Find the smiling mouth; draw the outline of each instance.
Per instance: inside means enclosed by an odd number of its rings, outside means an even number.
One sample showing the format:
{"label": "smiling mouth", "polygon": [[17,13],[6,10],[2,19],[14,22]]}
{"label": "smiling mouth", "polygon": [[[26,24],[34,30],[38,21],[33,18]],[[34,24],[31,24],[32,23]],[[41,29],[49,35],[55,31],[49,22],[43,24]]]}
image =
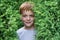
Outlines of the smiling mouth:
{"label": "smiling mouth", "polygon": [[25,22],[29,24],[30,23],[32,22]]}

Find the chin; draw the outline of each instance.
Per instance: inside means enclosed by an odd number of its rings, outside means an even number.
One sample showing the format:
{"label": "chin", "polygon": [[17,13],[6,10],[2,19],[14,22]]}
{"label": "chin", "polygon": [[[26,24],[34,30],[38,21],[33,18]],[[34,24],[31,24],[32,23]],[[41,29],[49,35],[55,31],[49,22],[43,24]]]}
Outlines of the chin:
{"label": "chin", "polygon": [[31,27],[33,25],[29,24],[24,26],[28,27]]}
{"label": "chin", "polygon": [[27,27],[31,27],[31,25],[26,25]]}

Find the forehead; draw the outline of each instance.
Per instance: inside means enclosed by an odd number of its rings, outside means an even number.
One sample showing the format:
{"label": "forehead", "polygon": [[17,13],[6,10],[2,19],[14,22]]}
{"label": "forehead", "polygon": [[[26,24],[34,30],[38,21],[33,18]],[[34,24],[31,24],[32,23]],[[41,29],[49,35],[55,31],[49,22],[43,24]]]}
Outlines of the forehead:
{"label": "forehead", "polygon": [[24,14],[27,15],[34,15],[34,13],[30,10],[24,10],[22,13],[23,16]]}

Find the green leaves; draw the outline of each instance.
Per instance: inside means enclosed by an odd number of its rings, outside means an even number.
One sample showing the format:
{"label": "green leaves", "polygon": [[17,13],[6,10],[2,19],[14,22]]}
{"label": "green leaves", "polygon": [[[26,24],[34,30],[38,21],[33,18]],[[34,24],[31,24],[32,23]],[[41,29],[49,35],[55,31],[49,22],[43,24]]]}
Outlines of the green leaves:
{"label": "green leaves", "polygon": [[[35,16],[36,18],[35,18],[35,25],[36,25],[36,29],[38,31],[36,35],[36,40],[59,40],[60,37],[60,31],[57,30],[60,30],[60,27],[57,26],[60,26],[59,24],[60,24],[60,21],[57,21],[60,20],[60,18],[58,16],[60,16],[60,15],[57,15],[60,14],[60,10],[59,10],[60,9],[59,6],[57,6],[58,5],[58,1],[57,0],[54,0],[52,1],[52,0],[49,0],[49,1],[48,0],[45,0],[45,1],[39,1],[40,2],[36,1],[37,3],[36,3],[36,7],[35,7]],[[59,9],[58,8],[59,8]],[[58,35],[59,35],[59,36]]]}
{"label": "green leaves", "polygon": [[[58,0],[28,0],[31,2],[32,1],[35,5],[33,9],[34,10],[35,18],[35,27],[37,31],[36,38],[36,40],[60,40],[60,0],[56,1]],[[22,3],[26,1],[29,1],[27,0],[21,0],[23,1],[19,0],[18,1],[16,0],[1,0],[0,3],[0,40],[17,40],[16,31],[18,29],[23,26],[23,24],[20,18],[21,16],[19,13],[19,7],[21,4]]]}

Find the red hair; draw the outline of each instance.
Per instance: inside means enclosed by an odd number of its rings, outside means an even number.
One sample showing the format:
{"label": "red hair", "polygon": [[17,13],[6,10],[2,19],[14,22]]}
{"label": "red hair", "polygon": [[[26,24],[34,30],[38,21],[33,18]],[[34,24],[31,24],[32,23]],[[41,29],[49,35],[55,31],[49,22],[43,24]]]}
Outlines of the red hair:
{"label": "red hair", "polygon": [[32,4],[28,2],[25,2],[22,4],[21,5],[19,8],[20,13],[21,15],[24,10],[28,11],[32,11],[33,4],[32,6]]}

